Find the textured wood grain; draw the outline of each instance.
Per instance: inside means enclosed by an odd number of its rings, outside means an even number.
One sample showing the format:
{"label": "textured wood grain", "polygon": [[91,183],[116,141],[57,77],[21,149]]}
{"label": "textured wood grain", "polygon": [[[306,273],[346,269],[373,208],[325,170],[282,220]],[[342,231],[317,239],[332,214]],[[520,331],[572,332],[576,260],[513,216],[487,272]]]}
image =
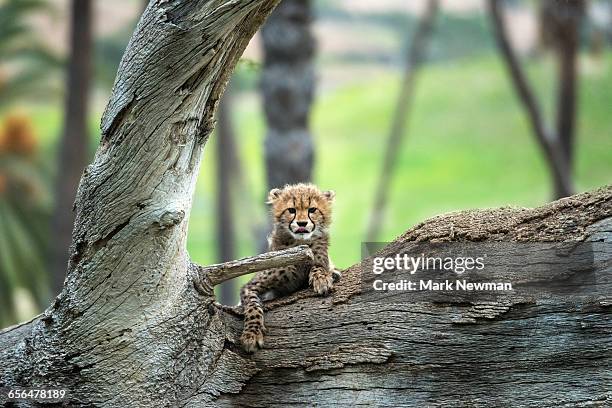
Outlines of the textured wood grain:
{"label": "textured wood grain", "polygon": [[239,364],[241,371],[230,369],[237,361],[232,351],[223,351],[224,334],[221,316],[214,313],[213,298],[202,298],[193,288],[193,271],[186,248],[187,225],[203,147],[214,126],[214,112],[229,75],[250,39],[279,0],[152,0],[141,18],[122,59],[111,97],[101,121],[102,139],[93,161],[86,169],[81,180],[75,205],[76,219],[66,280],[63,291],[46,311],[31,323],[5,331],[0,338],[0,385],[61,386],[70,390],[70,406],[173,406],[192,395],[204,392],[210,395],[237,390],[252,371],[253,363]]}
{"label": "textured wood grain", "polygon": [[[527,243],[592,241],[595,247],[596,261],[594,265],[597,284],[588,296],[539,297],[503,296],[492,302],[445,296],[420,296],[412,301],[363,289],[361,265],[356,265],[343,272],[343,277],[332,296],[323,300],[306,291],[267,304],[266,325],[268,329],[265,348],[246,361],[256,361],[259,372],[249,380],[238,395],[225,394],[216,400],[216,406],[245,406],[278,407],[291,405],[416,407],[495,406],[608,406],[612,400],[612,322],[610,313],[612,286],[612,187],[575,196],[536,209],[514,208],[468,211],[440,216],[426,221],[409,230],[382,251],[380,255],[392,256],[419,242],[522,242]],[[228,313],[232,342],[237,339],[241,324]],[[519,276],[508,267],[512,279],[541,280],[542,276]],[[554,282],[558,277],[553,270],[547,280]]]}
{"label": "textured wood grain", "polygon": [[254,256],[219,264],[215,264],[203,267],[198,266],[198,281],[208,279],[209,283],[214,286],[231,279],[251,273],[273,268],[284,267],[294,264],[307,264],[313,262],[314,256],[311,249],[306,245],[299,246],[277,251],[273,251]]}

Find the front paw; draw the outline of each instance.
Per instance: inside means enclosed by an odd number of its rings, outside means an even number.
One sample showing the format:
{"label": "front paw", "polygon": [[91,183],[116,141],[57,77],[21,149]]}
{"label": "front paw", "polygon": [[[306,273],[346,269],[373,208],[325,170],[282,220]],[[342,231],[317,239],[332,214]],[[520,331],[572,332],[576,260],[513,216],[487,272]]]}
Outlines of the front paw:
{"label": "front paw", "polygon": [[240,338],[243,347],[246,352],[251,353],[255,352],[259,348],[263,348],[264,342],[264,332],[263,328],[250,328],[244,330]]}
{"label": "front paw", "polygon": [[331,274],[315,273],[310,275],[310,284],[313,288],[314,292],[320,295],[325,295],[330,292],[333,286],[333,278]]}

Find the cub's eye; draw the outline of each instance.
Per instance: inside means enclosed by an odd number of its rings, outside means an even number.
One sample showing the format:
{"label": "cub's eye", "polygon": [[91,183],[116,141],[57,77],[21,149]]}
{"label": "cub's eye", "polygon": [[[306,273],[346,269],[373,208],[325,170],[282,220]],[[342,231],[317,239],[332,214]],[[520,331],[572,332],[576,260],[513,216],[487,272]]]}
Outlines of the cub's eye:
{"label": "cub's eye", "polygon": [[310,213],[314,213],[317,209],[313,207],[314,208],[309,208],[308,211]]}
{"label": "cub's eye", "polygon": [[294,208],[288,208],[288,212],[291,214],[295,214],[296,213],[296,209]]}

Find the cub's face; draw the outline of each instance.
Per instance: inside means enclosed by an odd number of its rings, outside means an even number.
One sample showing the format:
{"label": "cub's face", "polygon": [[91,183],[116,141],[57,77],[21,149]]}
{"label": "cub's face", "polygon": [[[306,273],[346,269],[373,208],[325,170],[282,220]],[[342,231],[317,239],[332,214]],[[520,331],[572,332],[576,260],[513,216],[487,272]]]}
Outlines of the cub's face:
{"label": "cub's face", "polygon": [[311,184],[298,184],[296,185],[288,185],[281,189],[274,189],[269,192],[268,201],[272,206],[272,213],[277,231],[281,232],[286,231],[295,239],[305,241],[326,234],[331,223],[331,207],[334,196],[334,191],[321,191],[315,186]]}

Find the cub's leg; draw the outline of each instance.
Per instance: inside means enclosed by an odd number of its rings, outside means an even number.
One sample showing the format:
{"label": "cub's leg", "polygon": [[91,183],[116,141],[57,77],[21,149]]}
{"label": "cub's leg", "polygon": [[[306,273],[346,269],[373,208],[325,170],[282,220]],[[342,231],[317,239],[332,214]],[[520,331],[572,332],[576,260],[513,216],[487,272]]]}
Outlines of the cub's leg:
{"label": "cub's leg", "polygon": [[330,292],[333,286],[334,278],[335,273],[327,267],[318,265],[314,265],[311,269],[309,275],[309,284],[317,294],[321,295],[325,295]]}
{"label": "cub's leg", "polygon": [[266,291],[262,289],[263,286],[257,277],[242,287],[241,294],[241,302],[244,308],[244,328],[240,340],[245,350],[250,353],[254,352],[259,347],[263,347],[264,336],[265,328],[264,323],[262,302],[259,295]]}
{"label": "cub's leg", "polygon": [[272,291],[281,294],[291,293],[305,285],[305,272],[294,266],[290,266],[283,268],[278,268],[264,271],[259,273],[248,283],[241,289],[241,302],[244,308],[244,326],[241,338],[241,342],[247,352],[254,352],[258,347],[263,348],[265,330],[262,301],[263,295]]}
{"label": "cub's leg", "polygon": [[328,244],[327,240],[322,240],[319,242],[315,242],[311,247],[314,257],[314,264],[311,268],[309,274],[309,285],[313,287],[314,292],[320,295],[325,295],[331,291],[334,281],[339,280],[341,276],[339,272],[336,271],[328,253]]}

